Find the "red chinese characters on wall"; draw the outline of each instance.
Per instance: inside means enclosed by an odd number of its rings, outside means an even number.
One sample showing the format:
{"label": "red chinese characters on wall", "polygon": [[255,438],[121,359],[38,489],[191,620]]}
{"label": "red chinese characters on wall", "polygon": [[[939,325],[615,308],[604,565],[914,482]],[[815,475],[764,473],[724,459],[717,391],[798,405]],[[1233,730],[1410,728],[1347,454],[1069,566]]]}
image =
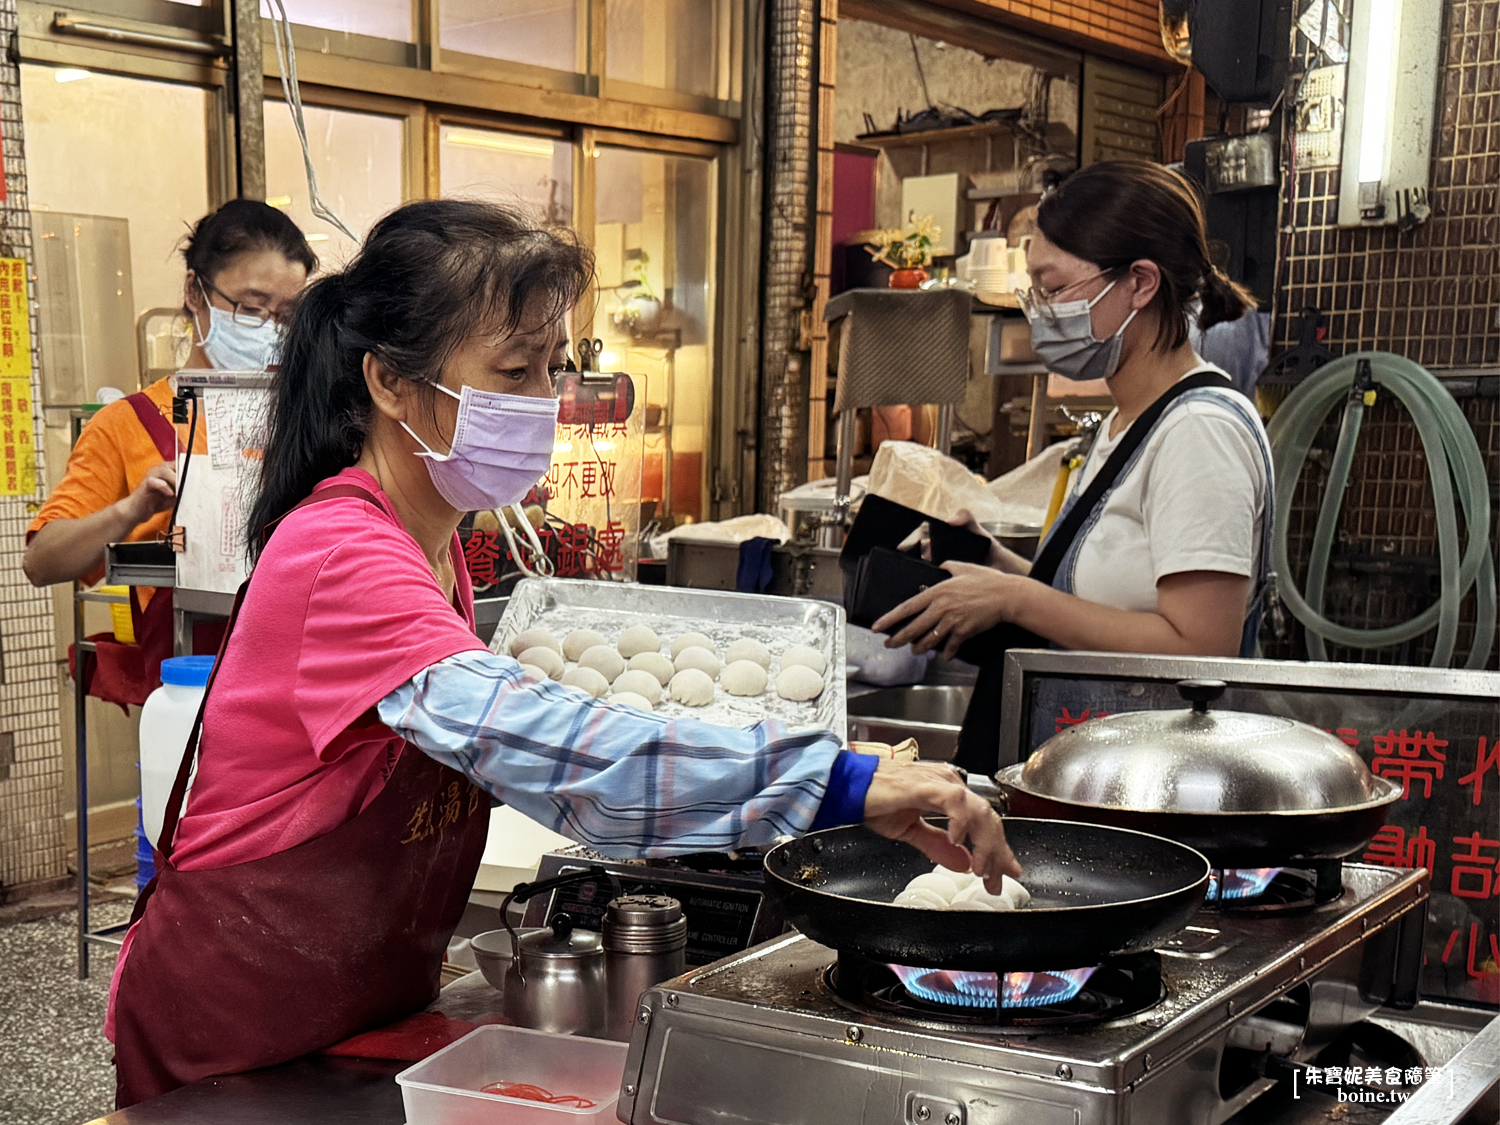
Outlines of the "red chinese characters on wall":
{"label": "red chinese characters on wall", "polygon": [[1443,779],[1446,755],[1440,751],[1448,746],[1448,741],[1437,738],[1436,731],[1408,733],[1404,728],[1399,733],[1393,730],[1374,736],[1374,758],[1370,767],[1376,775],[1400,781],[1403,787],[1402,800],[1409,799],[1414,781],[1422,786],[1422,796],[1428,798],[1432,796],[1433,781]]}

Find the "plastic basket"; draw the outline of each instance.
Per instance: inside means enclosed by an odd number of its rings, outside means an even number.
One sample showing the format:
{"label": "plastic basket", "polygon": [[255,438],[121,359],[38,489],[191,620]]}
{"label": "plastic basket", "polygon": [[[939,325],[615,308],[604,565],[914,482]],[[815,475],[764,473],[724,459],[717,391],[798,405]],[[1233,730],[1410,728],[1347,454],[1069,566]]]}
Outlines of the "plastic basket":
{"label": "plastic basket", "polygon": [[[134,644],[136,639],[134,634],[131,606],[128,601],[124,603],[109,603],[113,634],[116,641],[125,644]],[[132,595],[129,585],[99,586],[96,593],[119,596],[129,599]]]}
{"label": "plastic basket", "polygon": [[[614,1122],[628,1044],[500,1025],[485,1025],[395,1076],[401,1087],[407,1125],[589,1125]],[[500,1080],[538,1085],[556,1094],[574,1094],[595,1102],[595,1108],[583,1110],[481,1093],[480,1087]]]}

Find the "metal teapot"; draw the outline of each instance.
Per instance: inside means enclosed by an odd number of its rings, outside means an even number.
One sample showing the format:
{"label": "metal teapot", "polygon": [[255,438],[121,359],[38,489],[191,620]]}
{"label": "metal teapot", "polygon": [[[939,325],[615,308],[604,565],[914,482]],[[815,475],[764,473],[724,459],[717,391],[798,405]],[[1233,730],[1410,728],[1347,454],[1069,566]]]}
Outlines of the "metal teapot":
{"label": "metal teapot", "polygon": [[502,1013],[519,1026],[556,1033],[603,1037],[607,1027],[607,998],[604,945],[600,934],[575,927],[574,919],[565,913],[555,914],[544,927],[518,936],[506,910],[512,900],[521,902],[563,884],[605,876],[599,867],[554,879],[517,886],[501,905],[502,916],[512,944],[512,957],[504,979]]}

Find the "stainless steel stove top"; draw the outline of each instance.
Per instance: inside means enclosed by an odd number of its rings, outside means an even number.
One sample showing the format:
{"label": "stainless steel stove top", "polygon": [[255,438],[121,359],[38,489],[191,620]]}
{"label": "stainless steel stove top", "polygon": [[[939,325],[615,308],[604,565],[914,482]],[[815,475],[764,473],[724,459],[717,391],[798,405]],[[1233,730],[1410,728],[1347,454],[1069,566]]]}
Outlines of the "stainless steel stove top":
{"label": "stainless steel stove top", "polygon": [[1163,999],[1137,1014],[1083,1028],[975,1027],[872,1010],[835,995],[827,977],[837,953],[798,935],[784,936],[669,982],[642,997],[642,1018],[631,1046],[620,1113],[634,1125],[715,1123],[976,1125],[980,1123],[1191,1122],[1217,1125],[1274,1084],[1245,1068],[1260,1039],[1276,1040],[1277,1052],[1298,1062],[1312,1058],[1344,1028],[1404,994],[1414,1001],[1423,909],[1429,890],[1427,873],[1348,864],[1341,898],[1301,912],[1256,916],[1205,910],[1162,951]]}

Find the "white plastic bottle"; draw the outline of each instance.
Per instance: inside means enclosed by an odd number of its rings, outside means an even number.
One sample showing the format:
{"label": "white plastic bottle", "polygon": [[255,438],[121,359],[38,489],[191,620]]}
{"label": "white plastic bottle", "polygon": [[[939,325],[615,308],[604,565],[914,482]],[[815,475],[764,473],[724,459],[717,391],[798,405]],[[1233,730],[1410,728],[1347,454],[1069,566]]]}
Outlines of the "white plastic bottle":
{"label": "white plastic bottle", "polygon": [[142,817],[144,829],[151,844],[156,845],[162,829],[166,805],[215,660],[214,656],[187,656],[165,659],[161,665],[162,684],[149,696],[142,709],[139,732]]}

